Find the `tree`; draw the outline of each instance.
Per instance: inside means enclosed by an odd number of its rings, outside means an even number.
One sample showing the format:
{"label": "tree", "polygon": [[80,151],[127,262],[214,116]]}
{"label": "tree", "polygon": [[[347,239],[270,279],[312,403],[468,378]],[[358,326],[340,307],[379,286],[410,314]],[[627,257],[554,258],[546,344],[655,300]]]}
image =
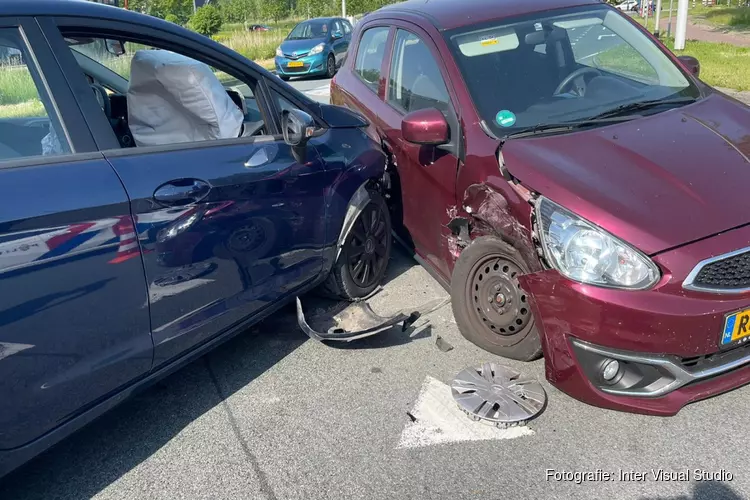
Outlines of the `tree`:
{"label": "tree", "polygon": [[165,16],[165,20],[172,23],[176,24],[180,24],[180,22],[179,18],[175,15],[170,13]]}
{"label": "tree", "polygon": [[221,29],[222,23],[221,15],[219,9],[212,5],[208,4],[198,9],[190,19],[189,23],[189,27],[200,34],[207,36],[211,36],[215,34]]}
{"label": "tree", "polygon": [[271,19],[278,22],[289,14],[287,0],[260,0],[259,5],[259,13],[262,18],[267,20]]}

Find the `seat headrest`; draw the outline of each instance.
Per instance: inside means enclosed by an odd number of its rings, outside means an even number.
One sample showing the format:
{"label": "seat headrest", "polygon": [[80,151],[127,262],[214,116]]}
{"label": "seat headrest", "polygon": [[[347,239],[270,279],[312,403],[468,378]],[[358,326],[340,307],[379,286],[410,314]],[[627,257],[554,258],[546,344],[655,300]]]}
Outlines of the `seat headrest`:
{"label": "seat headrest", "polygon": [[244,116],[208,65],[192,59],[166,50],[138,50],[133,57],[127,95],[128,107],[128,123],[137,146],[151,146],[239,137]]}

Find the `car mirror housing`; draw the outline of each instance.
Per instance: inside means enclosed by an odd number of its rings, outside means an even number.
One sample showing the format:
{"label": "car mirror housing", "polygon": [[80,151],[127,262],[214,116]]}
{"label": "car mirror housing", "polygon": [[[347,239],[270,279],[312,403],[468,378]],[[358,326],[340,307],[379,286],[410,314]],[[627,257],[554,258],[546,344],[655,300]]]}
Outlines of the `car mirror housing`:
{"label": "car mirror housing", "polygon": [[295,158],[298,162],[303,163],[306,157],[305,153],[307,143],[312,136],[315,130],[315,122],[311,115],[303,111],[296,109],[282,111],[281,120],[282,131],[285,143],[292,147]]}
{"label": "car mirror housing", "polygon": [[678,56],[678,59],[686,69],[696,77],[699,77],[700,73],[700,63],[696,57],[684,55],[682,56]]}
{"label": "car mirror housing", "polygon": [[429,145],[440,145],[448,143],[450,139],[449,128],[447,121],[442,112],[435,108],[428,108],[411,112],[404,117],[402,121],[401,128],[403,139],[414,144]]}
{"label": "car mirror housing", "polygon": [[339,39],[343,38],[343,34],[339,31],[336,31],[332,33],[332,39],[336,40]]}

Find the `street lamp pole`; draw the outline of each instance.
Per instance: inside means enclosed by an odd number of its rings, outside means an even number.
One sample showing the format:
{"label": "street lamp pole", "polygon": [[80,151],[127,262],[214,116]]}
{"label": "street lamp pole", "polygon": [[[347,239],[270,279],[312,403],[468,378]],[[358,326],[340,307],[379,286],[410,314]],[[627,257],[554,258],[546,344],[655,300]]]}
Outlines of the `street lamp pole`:
{"label": "street lamp pole", "polygon": [[342,18],[346,18],[346,0],[342,0]]}
{"label": "street lamp pole", "polygon": [[667,37],[668,39],[671,35],[672,22],[673,14],[673,1],[675,0],[670,0],[669,15],[668,23],[667,28]]}
{"label": "street lamp pole", "polygon": [[675,41],[674,50],[684,50],[685,46],[688,15],[689,4],[689,0],[678,0],[677,16],[675,36]]}
{"label": "street lamp pole", "polygon": [[654,34],[658,39],[660,36],[660,14],[662,6],[662,0],[657,0],[656,6],[655,19],[655,25]]}

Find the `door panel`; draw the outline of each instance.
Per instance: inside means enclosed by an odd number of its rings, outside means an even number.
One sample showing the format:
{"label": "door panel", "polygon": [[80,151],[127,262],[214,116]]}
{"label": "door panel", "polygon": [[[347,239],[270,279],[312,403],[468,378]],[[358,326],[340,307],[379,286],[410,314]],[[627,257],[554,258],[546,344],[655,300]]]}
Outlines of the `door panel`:
{"label": "door panel", "polygon": [[456,143],[459,131],[454,109],[439,66],[430,48],[431,40],[424,35],[420,36],[399,27],[395,34],[386,93],[387,104],[378,118],[382,121],[387,143],[396,155],[400,182],[402,191],[403,221],[420,255],[427,260],[445,276],[450,277],[449,258],[446,242],[450,232],[447,225],[450,220],[448,209],[457,203],[455,189],[458,161],[456,155],[439,147],[411,144],[402,139],[401,123],[405,114],[422,109],[436,108],[443,112],[451,126],[451,140]]}
{"label": "door panel", "polygon": [[153,349],[149,329],[149,312],[142,264],[137,250],[128,252],[126,235],[133,230],[126,194],[107,161],[95,160],[0,170],[0,331],[0,449],[18,447],[64,422],[86,406],[147,372],[151,366]]}
{"label": "door panel", "polygon": [[95,149],[94,142],[45,38],[33,20],[19,19],[23,37],[16,26],[0,27],[0,46],[21,52],[21,59],[14,66],[0,65],[0,76],[19,83],[16,95],[0,95],[0,252],[0,450],[22,446],[72,418],[145,373],[151,368],[153,349],[149,328],[149,315],[143,268],[138,249],[123,252],[132,242],[119,237],[133,230],[127,195],[111,167]]}
{"label": "door panel", "polygon": [[[108,158],[122,179],[130,197],[143,252],[150,299],[156,366],[203,342],[293,292],[307,282],[317,277],[322,267],[321,247],[324,241],[324,186],[320,181],[326,176],[321,162],[312,148],[305,164],[297,163],[290,147],[269,137],[270,141],[239,144],[209,145],[165,152],[127,154],[107,153]],[[154,198],[161,193],[161,203]],[[164,198],[164,192],[175,195]],[[182,195],[192,191],[193,197]]]}

